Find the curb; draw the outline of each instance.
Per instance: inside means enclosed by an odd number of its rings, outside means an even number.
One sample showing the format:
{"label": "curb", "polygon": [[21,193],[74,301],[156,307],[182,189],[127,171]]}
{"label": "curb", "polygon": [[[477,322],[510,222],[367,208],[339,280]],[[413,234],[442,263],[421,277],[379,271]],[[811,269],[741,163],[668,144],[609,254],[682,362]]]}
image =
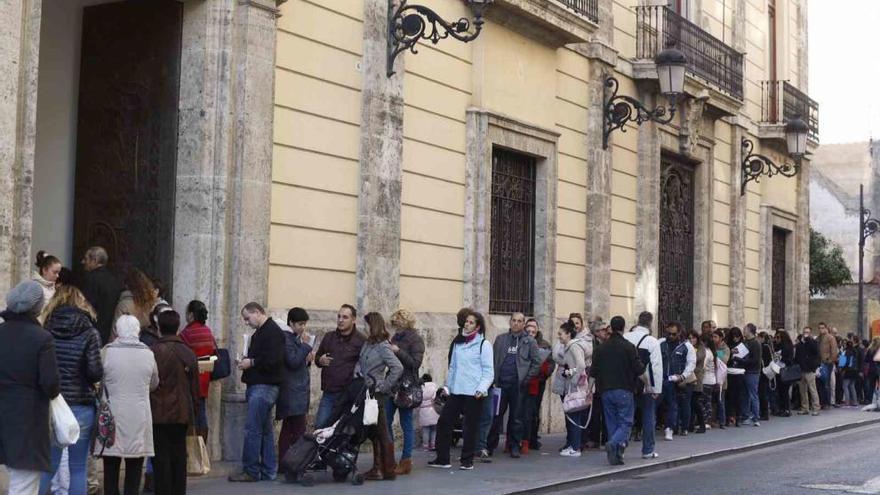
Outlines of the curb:
{"label": "curb", "polygon": [[880,418],[876,418],[828,427],[822,429],[767,441],[754,443],[732,448],[707,452],[641,465],[616,469],[600,473],[542,485],[535,487],[505,492],[502,495],[526,495],[550,493],[568,489],[590,486],[617,478],[650,473],[676,467],[684,466],[735,455],[746,452],[763,449],[791,442],[818,437],[880,423]]}

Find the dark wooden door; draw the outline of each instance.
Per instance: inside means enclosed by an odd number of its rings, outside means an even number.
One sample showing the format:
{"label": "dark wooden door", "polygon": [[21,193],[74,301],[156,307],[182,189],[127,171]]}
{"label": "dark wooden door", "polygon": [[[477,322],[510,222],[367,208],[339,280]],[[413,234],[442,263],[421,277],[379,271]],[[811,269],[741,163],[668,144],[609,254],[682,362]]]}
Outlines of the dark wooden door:
{"label": "dark wooden door", "polygon": [[131,264],[168,285],[171,281],[179,93],[182,4],[174,0],[135,0],[84,8],[78,117],[75,191],[74,238],[75,256],[80,256],[89,246],[100,245],[108,250],[111,266],[118,269]]}
{"label": "dark wooden door", "polygon": [[491,230],[490,279],[490,312],[495,313],[521,312],[531,316],[534,310],[535,234],[536,162],[534,157],[501,148],[494,148],[492,166]]}
{"label": "dark wooden door", "polygon": [[694,293],[694,171],[692,167],[664,159],[661,169],[660,200],[659,257],[659,279],[658,322],[662,331],[669,322],[677,322],[683,325],[685,329],[691,329],[694,321],[693,309]]}
{"label": "dark wooden door", "polygon": [[786,296],[786,257],[787,231],[779,228],[773,228],[772,261],[771,300],[771,324],[773,329],[785,328]]}

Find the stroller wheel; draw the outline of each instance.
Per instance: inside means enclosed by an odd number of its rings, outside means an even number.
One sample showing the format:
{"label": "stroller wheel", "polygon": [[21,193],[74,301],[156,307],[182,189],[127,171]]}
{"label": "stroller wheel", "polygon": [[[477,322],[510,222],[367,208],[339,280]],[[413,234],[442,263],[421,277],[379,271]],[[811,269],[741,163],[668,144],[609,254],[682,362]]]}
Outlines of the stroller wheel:
{"label": "stroller wheel", "polygon": [[345,481],[347,479],[348,475],[347,473],[342,473],[334,471],[332,475],[334,481],[339,482]]}
{"label": "stroller wheel", "polygon": [[299,481],[302,487],[310,487],[314,486],[314,477],[310,474],[304,474],[304,475],[300,477]]}
{"label": "stroller wheel", "polygon": [[352,485],[357,486],[363,485],[364,481],[364,477],[363,475],[358,473],[352,476],[352,480],[351,481]]}

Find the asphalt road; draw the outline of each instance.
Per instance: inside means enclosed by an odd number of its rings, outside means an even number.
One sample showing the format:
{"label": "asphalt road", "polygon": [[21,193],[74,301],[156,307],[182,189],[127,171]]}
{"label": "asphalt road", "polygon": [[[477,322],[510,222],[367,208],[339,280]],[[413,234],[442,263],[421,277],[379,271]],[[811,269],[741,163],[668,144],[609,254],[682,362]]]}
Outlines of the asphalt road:
{"label": "asphalt road", "polygon": [[871,426],[841,433],[750,452],[717,460],[631,477],[624,477],[588,487],[574,488],[554,493],[568,495],[614,494],[619,495],[669,494],[674,495],[741,495],[745,493],[758,494],[789,495],[880,494],[880,426]]}

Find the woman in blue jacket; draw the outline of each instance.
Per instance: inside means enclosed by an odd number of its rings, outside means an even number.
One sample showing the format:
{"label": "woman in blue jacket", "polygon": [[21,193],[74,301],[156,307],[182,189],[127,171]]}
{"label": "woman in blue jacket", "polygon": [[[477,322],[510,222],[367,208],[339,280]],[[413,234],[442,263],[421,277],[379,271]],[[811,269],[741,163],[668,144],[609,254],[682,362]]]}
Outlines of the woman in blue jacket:
{"label": "woman in blue jacket", "polygon": [[450,449],[452,441],[453,425],[461,414],[464,414],[464,435],[460,469],[472,471],[475,446],[483,407],[483,400],[492,400],[486,396],[494,378],[494,369],[492,344],[484,345],[485,320],[480,313],[470,312],[467,317],[462,333],[454,339],[451,350],[445,392],[449,395],[438,422],[436,437],[436,458],[427,464],[431,467],[442,468],[450,468]]}

